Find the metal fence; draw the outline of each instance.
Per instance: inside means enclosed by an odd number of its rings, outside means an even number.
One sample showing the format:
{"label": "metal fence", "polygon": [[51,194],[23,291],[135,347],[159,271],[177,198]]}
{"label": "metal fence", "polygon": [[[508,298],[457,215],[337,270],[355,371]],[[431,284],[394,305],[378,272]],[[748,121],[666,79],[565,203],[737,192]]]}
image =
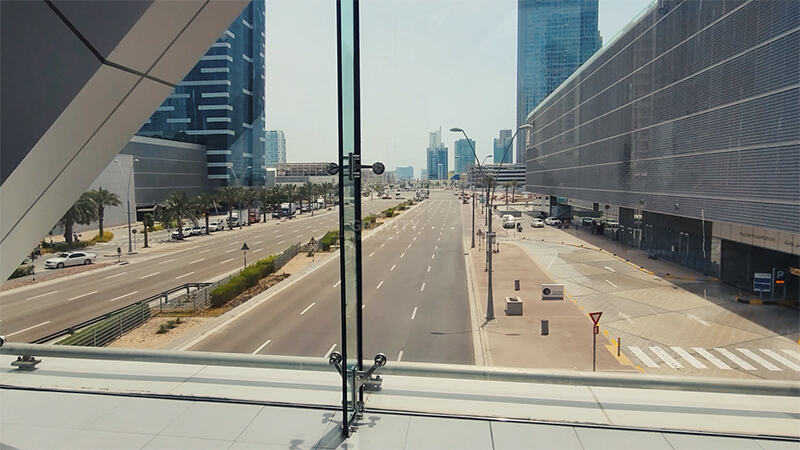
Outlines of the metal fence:
{"label": "metal fence", "polygon": [[139,327],[150,319],[151,315],[151,308],[146,304],[140,302],[108,316],[102,320],[94,324],[89,326],[57,343],[61,345],[91,346],[96,347],[104,346],[119,338],[129,330]]}

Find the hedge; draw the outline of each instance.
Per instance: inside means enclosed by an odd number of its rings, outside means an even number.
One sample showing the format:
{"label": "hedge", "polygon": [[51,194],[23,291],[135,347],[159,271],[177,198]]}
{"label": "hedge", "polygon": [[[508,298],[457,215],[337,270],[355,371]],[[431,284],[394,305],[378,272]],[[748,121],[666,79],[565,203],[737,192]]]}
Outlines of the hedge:
{"label": "hedge", "polygon": [[384,211],[385,218],[386,217],[388,218],[392,217],[395,213],[395,212],[394,208],[388,208],[388,209]]}
{"label": "hedge", "polygon": [[320,248],[324,251],[329,251],[331,246],[337,242],[339,238],[339,234],[338,230],[331,230],[322,237],[319,242]]}
{"label": "hedge", "polygon": [[33,274],[34,272],[34,265],[22,265],[16,268],[12,274],[9,278],[10,279],[16,278]]}
{"label": "hedge", "polygon": [[87,241],[73,241],[72,243],[60,242],[50,244],[43,240],[40,245],[42,253],[58,253],[78,249],[85,248],[96,244],[100,242],[108,242],[112,240],[114,236],[112,232],[108,231],[105,231],[103,237],[96,235],[91,239]]}
{"label": "hedge", "polygon": [[406,209],[406,205],[402,203],[398,205],[397,204],[396,209],[401,211]]}
{"label": "hedge", "polygon": [[219,286],[210,292],[210,300],[213,307],[218,307],[222,306],[229,301],[256,284],[262,279],[275,271],[274,261],[278,255],[273,255],[266,258],[259,260],[254,264],[246,268],[226,283]]}

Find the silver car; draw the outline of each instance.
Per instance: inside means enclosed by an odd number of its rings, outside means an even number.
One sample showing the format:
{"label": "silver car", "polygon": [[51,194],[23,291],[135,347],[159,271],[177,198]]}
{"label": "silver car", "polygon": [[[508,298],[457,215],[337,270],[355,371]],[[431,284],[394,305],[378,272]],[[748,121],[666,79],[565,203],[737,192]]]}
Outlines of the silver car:
{"label": "silver car", "polygon": [[96,255],[92,253],[82,252],[67,252],[59,254],[58,256],[46,260],[45,265],[46,268],[61,268],[70,266],[91,264],[96,259]]}

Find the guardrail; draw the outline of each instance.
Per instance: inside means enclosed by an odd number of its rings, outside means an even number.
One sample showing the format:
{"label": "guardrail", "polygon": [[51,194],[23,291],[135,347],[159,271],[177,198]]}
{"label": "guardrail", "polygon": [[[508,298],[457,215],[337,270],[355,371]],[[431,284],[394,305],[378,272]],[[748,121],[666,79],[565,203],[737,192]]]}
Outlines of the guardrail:
{"label": "guardrail", "polygon": [[[636,374],[600,373],[554,370],[521,369],[429,363],[391,362],[379,370],[381,375],[532,383],[561,385],[670,390],[793,397],[800,396],[800,383],[791,381],[724,379],[720,378],[670,377]],[[6,343],[0,347],[0,354],[25,357],[47,357],[81,359],[149,362],[196,365],[320,371],[336,374],[326,358],[265,355],[254,355],[208,352],[194,352],[63,346],[50,346],[30,344]]]}

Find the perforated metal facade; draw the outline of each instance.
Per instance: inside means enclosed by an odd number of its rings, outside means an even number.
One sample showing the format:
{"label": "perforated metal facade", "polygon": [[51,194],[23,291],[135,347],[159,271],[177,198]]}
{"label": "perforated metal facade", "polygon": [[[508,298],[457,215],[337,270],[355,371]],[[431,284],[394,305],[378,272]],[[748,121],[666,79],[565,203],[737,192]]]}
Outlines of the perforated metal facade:
{"label": "perforated metal facade", "polygon": [[793,0],[719,1],[660,1],[638,19],[617,40],[599,52],[528,115],[527,120],[534,128],[526,139],[526,187],[528,191],[575,198],[686,217],[745,224],[800,233],[800,2]]}

